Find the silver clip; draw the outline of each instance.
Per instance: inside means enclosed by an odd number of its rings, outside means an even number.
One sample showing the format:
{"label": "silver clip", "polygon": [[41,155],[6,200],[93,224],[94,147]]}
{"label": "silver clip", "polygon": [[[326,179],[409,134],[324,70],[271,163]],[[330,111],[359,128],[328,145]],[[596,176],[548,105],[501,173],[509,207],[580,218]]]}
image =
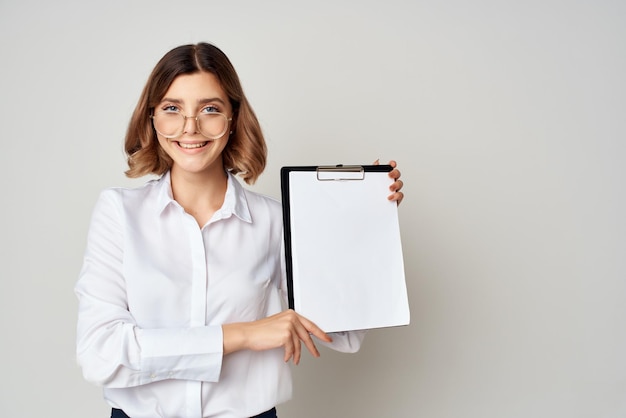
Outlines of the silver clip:
{"label": "silver clip", "polygon": [[363,180],[364,178],[365,172],[363,167],[358,165],[351,165],[345,166],[340,164],[335,166],[321,166],[317,167],[317,181],[330,181],[353,180]]}

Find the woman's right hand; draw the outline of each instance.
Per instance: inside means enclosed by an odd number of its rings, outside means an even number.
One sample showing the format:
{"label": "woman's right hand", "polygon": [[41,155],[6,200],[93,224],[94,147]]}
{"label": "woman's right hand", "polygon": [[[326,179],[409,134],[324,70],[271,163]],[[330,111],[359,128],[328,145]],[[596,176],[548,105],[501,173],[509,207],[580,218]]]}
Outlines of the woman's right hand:
{"label": "woman's right hand", "polygon": [[259,351],[272,349],[280,347],[284,347],[284,361],[287,362],[293,358],[293,363],[298,365],[301,357],[302,341],[313,357],[319,357],[319,353],[310,334],[328,343],[333,340],[311,321],[290,309],[263,319],[251,322],[227,324],[223,325],[224,355],[244,349]]}

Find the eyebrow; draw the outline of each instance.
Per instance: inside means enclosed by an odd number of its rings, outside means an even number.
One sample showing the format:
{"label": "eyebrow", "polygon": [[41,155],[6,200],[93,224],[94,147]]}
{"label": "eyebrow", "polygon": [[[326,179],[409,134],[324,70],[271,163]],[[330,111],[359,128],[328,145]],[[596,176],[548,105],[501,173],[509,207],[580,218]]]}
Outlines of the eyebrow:
{"label": "eyebrow", "polygon": [[[205,98],[197,100],[198,105],[199,104],[204,104],[214,102],[218,102],[222,104],[223,105],[225,105],[225,103],[222,99],[218,97],[213,97],[215,98]],[[161,103],[166,102],[171,102],[177,104],[183,104],[183,100],[179,99],[165,97],[160,101]]]}

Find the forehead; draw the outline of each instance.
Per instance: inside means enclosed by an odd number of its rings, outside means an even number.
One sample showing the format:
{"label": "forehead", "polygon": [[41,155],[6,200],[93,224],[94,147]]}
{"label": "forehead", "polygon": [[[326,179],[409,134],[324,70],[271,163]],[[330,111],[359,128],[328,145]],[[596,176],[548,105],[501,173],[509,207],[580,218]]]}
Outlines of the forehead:
{"label": "forehead", "polygon": [[228,97],[217,78],[214,74],[206,72],[200,72],[196,73],[180,75],[176,77],[165,93],[164,98],[173,98],[184,101],[195,102],[199,100],[203,100],[213,98],[218,98],[225,102],[229,102]]}

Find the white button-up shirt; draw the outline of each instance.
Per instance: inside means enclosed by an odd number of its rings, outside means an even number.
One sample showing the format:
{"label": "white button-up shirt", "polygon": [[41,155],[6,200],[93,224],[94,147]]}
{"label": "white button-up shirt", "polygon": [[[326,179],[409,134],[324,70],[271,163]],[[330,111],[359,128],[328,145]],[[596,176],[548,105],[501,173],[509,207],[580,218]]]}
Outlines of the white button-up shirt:
{"label": "white button-up shirt", "polygon": [[[110,406],[124,410],[131,418],[178,417],[250,417],[291,398],[291,375],[282,349],[259,351],[245,350],[223,356],[222,324],[257,320],[281,311],[285,305],[287,290],[284,266],[281,205],[278,201],[247,190],[230,174],[223,206],[203,228],[172,198],[169,172],[160,178],[136,189],[112,188],[102,192],[93,212],[83,266],[75,290],[79,300],[77,339],[77,357],[86,379],[104,386],[104,395]],[[342,351],[357,351],[364,333],[333,334],[332,348]]]}

